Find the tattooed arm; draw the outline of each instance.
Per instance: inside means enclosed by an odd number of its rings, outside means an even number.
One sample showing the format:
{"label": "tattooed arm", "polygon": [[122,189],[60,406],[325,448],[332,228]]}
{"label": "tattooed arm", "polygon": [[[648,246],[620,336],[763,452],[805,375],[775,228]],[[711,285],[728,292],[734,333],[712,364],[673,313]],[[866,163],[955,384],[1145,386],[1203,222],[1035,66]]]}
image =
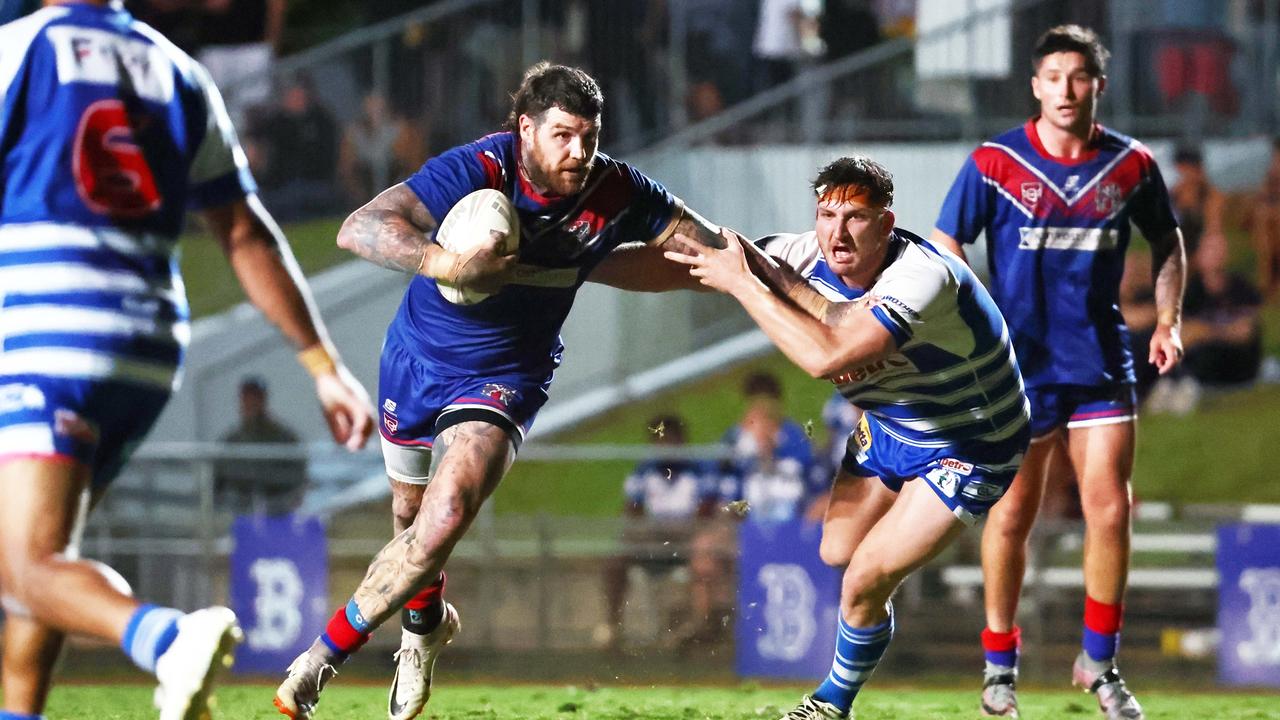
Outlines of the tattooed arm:
{"label": "tattooed arm", "polygon": [[1150,242],[1157,313],[1157,323],[1150,345],[1148,361],[1157,367],[1161,375],[1167,373],[1182,359],[1183,349],[1180,335],[1182,306],[1186,275],[1184,245],[1181,230],[1175,229]]}
{"label": "tattooed arm", "polygon": [[386,190],[349,216],[338,233],[337,242],[339,246],[383,267],[404,272],[423,275],[457,285],[466,285],[482,290],[494,289],[502,284],[515,264],[515,255],[499,255],[498,248],[503,239],[495,233],[491,239],[462,254],[449,252],[429,239],[428,234],[437,227],[437,222],[414,192],[402,182]]}

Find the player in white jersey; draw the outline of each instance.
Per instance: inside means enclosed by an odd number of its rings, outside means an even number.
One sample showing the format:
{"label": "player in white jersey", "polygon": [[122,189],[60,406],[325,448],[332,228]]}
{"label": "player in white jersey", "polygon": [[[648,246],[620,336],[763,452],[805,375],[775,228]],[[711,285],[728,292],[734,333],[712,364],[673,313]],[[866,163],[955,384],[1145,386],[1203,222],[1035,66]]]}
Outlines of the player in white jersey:
{"label": "player in white jersey", "polygon": [[881,659],[895,628],[890,596],[903,579],[942,550],[999,499],[1012,480],[1029,441],[1029,409],[1007,330],[989,295],[960,259],[894,227],[892,178],[882,166],[864,157],[841,158],[822,169],[814,183],[817,200],[815,232],[776,238],[766,246],[802,272],[769,263],[743,239],[730,233],[726,250],[700,248],[695,256],[669,252],[666,257],[687,264],[703,284],[734,296],[773,341],[795,363],[815,377],[835,381],[844,396],[864,411],[835,480],[824,524],[821,552],[824,562],[844,567],[835,655],[828,678],[783,720],[847,718],[855,696]]}
{"label": "player in white jersey", "polygon": [[214,607],[188,614],[134,600],[118,575],[98,563],[78,558],[78,536],[86,516],[151,426],[175,385],[190,331],[187,306],[174,249],[187,210],[198,210],[225,252],[248,296],[297,348],[316,381],[316,391],[335,439],[355,449],[366,441],[372,426],[368,397],[338,360],[283,236],[257,200],[252,178],[216,89],[201,66],[114,2],[59,2],[0,28],[0,399],[0,591],[4,605],[3,720],[41,719],[52,668],[65,634],[72,633],[118,644],[138,666],[158,676],[156,699],[162,720],[206,718],[213,675],[229,658],[239,633],[232,611]]}

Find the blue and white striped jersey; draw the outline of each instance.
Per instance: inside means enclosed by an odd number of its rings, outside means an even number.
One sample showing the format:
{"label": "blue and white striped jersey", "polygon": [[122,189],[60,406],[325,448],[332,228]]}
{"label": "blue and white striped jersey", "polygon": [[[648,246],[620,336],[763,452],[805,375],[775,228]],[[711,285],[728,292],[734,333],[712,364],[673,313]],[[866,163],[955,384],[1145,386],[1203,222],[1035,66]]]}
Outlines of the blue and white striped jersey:
{"label": "blue and white striped jersey", "polygon": [[842,396],[874,418],[887,433],[903,443],[927,449],[974,443],[1002,443],[1025,432],[1029,421],[1028,401],[1005,323],[989,294],[964,262],[907,231],[895,229],[889,245],[889,263],[867,291],[847,287],[827,269],[814,232],[768,236],[757,243],[764,251],[783,260],[809,279],[811,285],[830,299],[864,302],[895,338],[899,349],[888,357],[849,372],[834,380]]}
{"label": "blue and white striped jersey", "polygon": [[0,377],[30,374],[86,380],[111,380],[171,389],[189,336],[188,309],[176,261],[176,243],[186,210],[222,205],[252,193],[255,188],[222,101],[206,71],[182,51],[119,6],[68,4],[46,8],[0,28],[0,317]]}

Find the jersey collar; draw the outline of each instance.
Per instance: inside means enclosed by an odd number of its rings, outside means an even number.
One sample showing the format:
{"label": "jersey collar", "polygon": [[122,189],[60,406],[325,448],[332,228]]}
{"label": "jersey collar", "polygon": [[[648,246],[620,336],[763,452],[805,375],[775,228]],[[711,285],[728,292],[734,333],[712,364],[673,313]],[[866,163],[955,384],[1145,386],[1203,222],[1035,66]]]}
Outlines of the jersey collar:
{"label": "jersey collar", "polygon": [[1038,115],[1029,119],[1024,127],[1025,133],[1034,150],[1044,158],[1065,165],[1078,165],[1093,160],[1098,154],[1101,146],[1102,128],[1098,123],[1094,123],[1091,130],[1086,152],[1077,158],[1062,157],[1051,154],[1044,146],[1039,135],[1036,124],[1040,116]]}

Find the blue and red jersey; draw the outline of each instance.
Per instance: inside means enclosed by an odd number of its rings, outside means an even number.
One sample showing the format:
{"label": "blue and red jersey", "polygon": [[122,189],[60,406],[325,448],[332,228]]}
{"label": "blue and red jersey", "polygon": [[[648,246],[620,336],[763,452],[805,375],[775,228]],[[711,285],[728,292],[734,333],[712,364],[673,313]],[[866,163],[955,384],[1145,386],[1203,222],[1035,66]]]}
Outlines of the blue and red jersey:
{"label": "blue and red jersey", "polygon": [[1008,324],[1017,359],[1028,387],[1055,384],[1094,386],[1134,382],[1133,361],[1117,298],[1132,221],[1147,238],[1159,238],[1177,227],[1165,184],[1150,151],[1134,139],[1097,125],[1087,153],[1076,159],[1051,156],[1040,142],[1033,118],[1024,126],[1009,131],[978,147],[964,164],[945,200],[935,227],[962,243],[973,243],[982,232],[987,236],[990,290]]}
{"label": "blue and red jersey", "polygon": [[407,183],[438,223],[461,198],[474,191],[487,188],[499,190],[512,200],[521,221],[518,280],[474,305],[454,305],[443,298],[434,280],[420,275],[413,279],[387,334],[417,354],[432,371],[449,376],[481,374],[525,377],[532,380],[545,380],[560,363],[563,347],[558,335],[578,290],[592,269],[612,250],[626,242],[649,242],[671,231],[681,202],[659,184],[626,164],[599,153],[584,190],[570,197],[542,196],[531,186],[519,168],[519,138],[513,133],[495,133],[430,159]]}

